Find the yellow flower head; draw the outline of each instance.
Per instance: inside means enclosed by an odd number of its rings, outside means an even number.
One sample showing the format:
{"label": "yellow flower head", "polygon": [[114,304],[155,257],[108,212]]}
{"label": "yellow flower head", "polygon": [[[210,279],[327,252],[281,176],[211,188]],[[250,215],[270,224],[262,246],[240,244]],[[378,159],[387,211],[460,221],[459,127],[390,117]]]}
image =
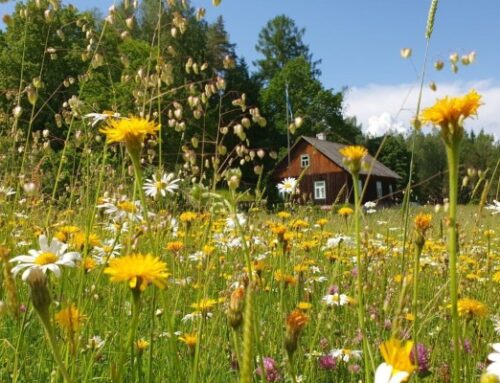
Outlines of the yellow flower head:
{"label": "yellow flower head", "polygon": [[191,307],[203,313],[206,313],[212,309],[217,303],[216,299],[204,298],[199,301],[195,303],[192,304]]}
{"label": "yellow flower head", "polygon": [[186,223],[188,224],[192,222],[196,219],[198,215],[195,212],[187,211],[181,214],[179,218],[181,222]]}
{"label": "yellow flower head", "polygon": [[147,135],[156,135],[156,133],[159,129],[160,125],[141,117],[132,117],[125,119],[110,119],[107,126],[101,129],[100,132],[106,135],[107,141],[109,143],[123,143],[126,145],[127,149],[135,151],[140,148],[142,143]]}
{"label": "yellow flower head", "polygon": [[462,123],[465,118],[476,115],[478,109],[481,104],[481,97],[475,90],[471,90],[468,94],[460,97],[447,97],[437,100],[433,106],[423,110],[420,116],[420,120],[424,123],[436,125],[441,128],[443,137],[447,140],[450,138],[455,137],[461,138],[463,133],[463,128]]}
{"label": "yellow flower head", "polygon": [[420,232],[425,233],[431,226],[432,216],[429,214],[419,213],[415,218],[414,222],[416,227]]}
{"label": "yellow flower head", "polygon": [[458,300],[458,312],[460,316],[474,317],[485,317],[488,313],[488,309],[486,305],[479,301],[473,299],[467,298],[462,299]]}
{"label": "yellow flower head", "polygon": [[400,372],[407,372],[408,374],[412,374],[416,367],[412,362],[410,356],[413,346],[413,341],[408,341],[403,344],[400,340],[393,338],[389,340],[384,342],[380,345],[380,351],[386,363],[393,368],[392,375],[394,375]]}
{"label": "yellow flower head", "polygon": [[85,317],[73,304],[61,310],[55,314],[55,319],[57,323],[61,328],[69,333],[78,331],[81,325],[85,321]]}
{"label": "yellow flower head", "polygon": [[296,334],[302,331],[302,330],[306,325],[309,321],[309,317],[299,309],[294,309],[288,316],[286,321],[286,325],[287,333]]}
{"label": "yellow flower head", "polygon": [[176,253],[183,249],[184,245],[183,242],[179,241],[171,241],[173,242],[168,242],[166,246],[166,249],[175,253]]}
{"label": "yellow flower head", "polygon": [[307,311],[311,309],[312,305],[310,302],[309,302],[302,301],[297,304],[297,309],[301,310],[302,311]]}
{"label": "yellow flower head", "polygon": [[198,337],[196,333],[188,333],[183,335],[178,338],[181,342],[185,343],[188,347],[193,348],[196,346],[198,339]]}
{"label": "yellow flower head", "polygon": [[352,174],[358,174],[361,169],[361,164],[363,159],[368,153],[367,149],[361,146],[357,145],[353,145],[349,146],[345,146],[339,150],[340,154],[344,157],[344,162],[347,167]]}
{"label": "yellow flower head", "polygon": [[138,351],[141,352],[148,348],[149,346],[149,342],[142,338],[136,341],[136,346]]}
{"label": "yellow flower head", "polygon": [[346,217],[353,214],[354,210],[348,207],[343,207],[339,209],[337,213],[339,213],[337,214],[343,217]]}
{"label": "yellow flower head", "polygon": [[113,282],[127,281],[131,289],[137,289],[141,291],[145,290],[148,284],[152,283],[160,288],[164,288],[169,275],[166,264],[157,257],[154,257],[150,254],[145,255],[141,254],[133,254],[122,257],[111,259],[108,266],[103,273],[110,275],[110,280]]}

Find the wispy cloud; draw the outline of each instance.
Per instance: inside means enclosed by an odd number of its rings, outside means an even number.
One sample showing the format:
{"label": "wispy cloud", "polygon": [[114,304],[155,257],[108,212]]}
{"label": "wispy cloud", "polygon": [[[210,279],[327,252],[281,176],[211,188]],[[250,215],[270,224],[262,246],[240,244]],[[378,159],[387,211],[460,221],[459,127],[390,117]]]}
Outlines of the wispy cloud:
{"label": "wispy cloud", "polygon": [[[355,116],[362,125],[364,132],[375,136],[383,134],[389,130],[401,132],[409,129],[411,120],[414,116],[418,94],[419,84],[408,83],[395,85],[372,84],[364,87],[355,87],[350,89],[346,96],[346,115]],[[500,87],[490,80],[481,80],[472,82],[460,82],[442,83],[437,85],[437,91],[433,92],[427,85],[423,91],[422,108],[434,103],[435,99],[447,96],[455,96],[462,95],[471,89],[475,89],[482,95],[484,104],[479,110],[478,117],[473,120],[468,120],[466,127],[478,131],[482,129],[500,139]]]}

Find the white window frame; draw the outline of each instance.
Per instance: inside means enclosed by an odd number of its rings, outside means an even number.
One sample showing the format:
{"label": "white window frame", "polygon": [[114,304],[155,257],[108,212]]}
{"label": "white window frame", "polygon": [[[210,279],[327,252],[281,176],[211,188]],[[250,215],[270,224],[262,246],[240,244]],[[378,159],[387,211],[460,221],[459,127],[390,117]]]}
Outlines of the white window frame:
{"label": "white window frame", "polygon": [[322,180],[318,180],[320,181],[314,181],[314,199],[317,200],[326,200],[326,181]]}
{"label": "white window frame", "polygon": [[300,156],[300,160],[301,168],[305,168],[310,165],[310,156],[308,154],[304,154]]}
{"label": "white window frame", "polygon": [[383,185],[382,181],[376,181],[376,186],[377,198],[382,198],[383,194]]}

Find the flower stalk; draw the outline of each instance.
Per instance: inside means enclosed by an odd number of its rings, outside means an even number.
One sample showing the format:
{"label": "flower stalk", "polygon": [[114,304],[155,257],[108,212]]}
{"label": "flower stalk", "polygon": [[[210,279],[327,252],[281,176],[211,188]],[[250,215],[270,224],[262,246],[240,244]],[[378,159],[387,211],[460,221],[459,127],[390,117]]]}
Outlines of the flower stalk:
{"label": "flower stalk", "polygon": [[448,246],[450,266],[449,272],[450,278],[450,294],[452,317],[453,351],[453,382],[457,383],[461,381],[460,376],[461,372],[460,347],[460,328],[458,310],[458,284],[457,267],[458,245],[457,216],[459,164],[459,156],[460,140],[455,140],[446,145],[446,152],[448,161],[449,177],[449,211],[448,234]]}

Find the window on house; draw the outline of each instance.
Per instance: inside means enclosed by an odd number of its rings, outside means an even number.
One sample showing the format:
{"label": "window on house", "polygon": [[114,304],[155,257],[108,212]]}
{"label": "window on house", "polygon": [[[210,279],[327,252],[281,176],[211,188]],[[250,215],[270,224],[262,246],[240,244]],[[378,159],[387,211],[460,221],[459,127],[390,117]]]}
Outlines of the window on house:
{"label": "window on house", "polygon": [[322,200],[326,199],[326,182],[324,181],[315,181],[314,184],[314,196],[315,200]]}
{"label": "window on house", "polygon": [[383,186],[381,181],[376,181],[376,186],[377,198],[381,198],[383,195]]}
{"label": "window on house", "polygon": [[389,194],[393,195],[391,194],[393,194],[393,185],[391,184],[389,184]]}
{"label": "window on house", "polygon": [[300,157],[301,163],[301,168],[305,168],[309,166],[310,164],[310,158],[308,154],[301,155],[301,159]]}

